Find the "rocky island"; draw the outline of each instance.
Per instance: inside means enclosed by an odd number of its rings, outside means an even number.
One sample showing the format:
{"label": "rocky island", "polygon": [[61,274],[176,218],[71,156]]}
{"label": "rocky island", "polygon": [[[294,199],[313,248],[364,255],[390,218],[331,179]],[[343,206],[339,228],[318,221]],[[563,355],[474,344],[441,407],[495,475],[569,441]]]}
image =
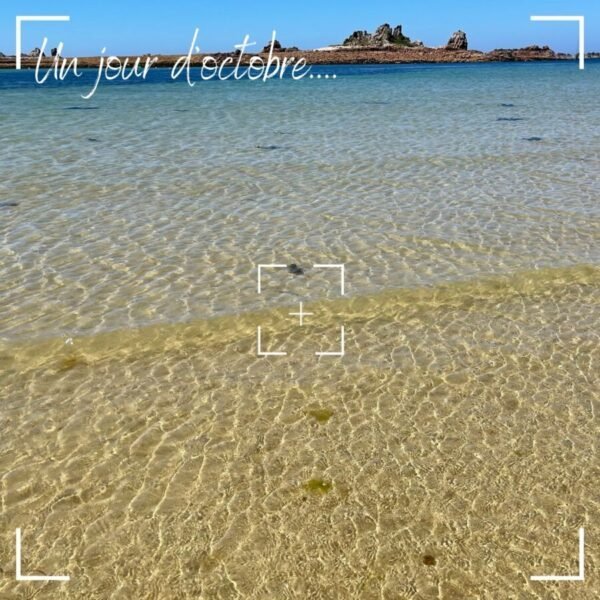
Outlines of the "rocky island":
{"label": "rocky island", "polygon": [[364,49],[374,49],[417,46],[423,44],[420,42],[413,42],[406,36],[402,32],[402,25],[397,25],[394,29],[387,23],[378,27],[372,35],[365,30],[353,32],[350,36],[346,38],[342,45],[344,47]]}
{"label": "rocky island", "polygon": [[[429,47],[420,41],[413,41],[403,33],[401,24],[393,28],[388,24],[382,24],[372,34],[365,31],[354,31],[342,44],[330,46],[306,53],[307,59],[311,64],[336,63],[362,64],[375,63],[416,63],[420,62],[437,63],[524,61],[574,59],[572,55],[556,53],[547,46],[530,46],[518,49],[497,49],[487,52],[469,49],[467,35],[464,31],[458,30],[451,34],[445,46]],[[329,57],[323,54],[329,52]]]}

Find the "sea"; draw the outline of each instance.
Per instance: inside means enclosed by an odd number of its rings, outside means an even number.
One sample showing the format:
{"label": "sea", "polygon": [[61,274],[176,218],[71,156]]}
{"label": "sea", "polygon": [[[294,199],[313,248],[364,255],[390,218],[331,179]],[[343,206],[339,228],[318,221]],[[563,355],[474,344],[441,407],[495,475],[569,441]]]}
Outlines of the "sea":
{"label": "sea", "polygon": [[[334,65],[312,67],[313,79],[200,81],[193,87],[170,77],[170,69],[152,69],[146,81],[103,82],[88,101],[96,72],[38,86],[31,70],[0,72],[0,594],[1,598],[172,599],[597,599],[600,555],[599,426],[600,380],[600,61],[589,60],[581,71],[575,61],[464,64]],[[70,581],[16,581],[16,529],[22,537],[21,573],[31,576],[69,575]],[[532,575],[581,575],[580,536],[585,535],[585,577],[570,581],[537,581]]]}

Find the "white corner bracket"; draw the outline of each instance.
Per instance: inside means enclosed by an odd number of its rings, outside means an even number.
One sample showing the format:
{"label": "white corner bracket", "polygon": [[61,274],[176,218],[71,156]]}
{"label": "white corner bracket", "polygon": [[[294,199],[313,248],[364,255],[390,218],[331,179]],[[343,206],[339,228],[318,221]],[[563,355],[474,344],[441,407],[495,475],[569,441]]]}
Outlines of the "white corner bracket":
{"label": "white corner bracket", "polygon": [[22,22],[70,22],[70,16],[16,16],[16,26],[15,49],[16,58],[15,67],[17,71],[21,69],[22,39]]}
{"label": "white corner bracket", "polygon": [[573,16],[538,15],[529,17],[531,21],[552,22],[578,22],[579,26],[579,52],[578,50],[579,58],[579,69],[583,71],[585,63],[585,20],[584,16]]}
{"label": "white corner bracket", "polygon": [[530,576],[530,580],[535,581],[584,581],[585,575],[585,549],[584,528],[579,528],[579,571],[578,575],[568,576],[546,575],[538,576]]}
{"label": "white corner bracket", "polygon": [[70,581],[70,576],[65,576],[61,575],[55,576],[21,575],[21,529],[17,527],[16,532],[16,581],[57,581],[66,582]]}

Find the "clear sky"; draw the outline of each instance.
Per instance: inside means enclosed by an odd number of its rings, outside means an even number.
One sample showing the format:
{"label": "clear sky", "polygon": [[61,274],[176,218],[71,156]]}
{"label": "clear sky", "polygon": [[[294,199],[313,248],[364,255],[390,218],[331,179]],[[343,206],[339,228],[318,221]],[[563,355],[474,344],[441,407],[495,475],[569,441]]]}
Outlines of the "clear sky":
{"label": "clear sky", "polygon": [[306,0],[296,3],[284,0],[264,0],[253,2],[246,0],[51,0],[0,0],[0,52],[15,54],[15,15],[71,15],[70,24],[28,24],[24,26],[23,49],[27,51],[40,44],[45,34],[50,47],[65,43],[64,55],[97,55],[104,46],[109,54],[173,53],[186,54],[195,26],[200,28],[200,44],[202,52],[229,51],[247,34],[262,47],[269,40],[273,28],[284,46],[312,48],[340,42],[355,29],[374,30],[380,23],[401,24],[406,35],[432,46],[445,44],[451,33],[458,29],[466,30],[471,48],[485,50],[501,47],[517,47],[531,44],[548,45],[558,51],[577,52],[577,24],[531,23],[529,15],[584,15],[586,19],[586,51],[600,51],[600,0]]}

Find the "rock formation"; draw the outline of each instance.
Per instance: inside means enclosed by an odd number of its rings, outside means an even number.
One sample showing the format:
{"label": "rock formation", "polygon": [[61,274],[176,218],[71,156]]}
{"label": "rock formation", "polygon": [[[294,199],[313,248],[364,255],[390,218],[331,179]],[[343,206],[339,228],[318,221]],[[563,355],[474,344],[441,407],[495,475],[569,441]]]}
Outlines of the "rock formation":
{"label": "rock formation", "polygon": [[[276,52],[284,51],[281,44],[278,40],[274,40],[272,44],[273,46],[273,51]],[[269,53],[271,49],[271,41],[263,48],[262,52],[265,53]]]}
{"label": "rock formation", "polygon": [[357,30],[345,39],[342,45],[345,46],[353,46],[362,47],[370,45],[371,39],[371,35],[365,30],[361,31]]}
{"label": "rock formation", "polygon": [[488,53],[487,56],[488,60],[508,61],[506,62],[515,61],[548,60],[555,60],[558,56],[552,49],[547,46],[541,46],[543,47],[535,45],[517,49],[496,49]]}
{"label": "rock formation", "polygon": [[461,30],[458,30],[452,34],[446,46],[446,50],[468,50],[468,43],[466,33]]}
{"label": "rock formation", "polygon": [[356,31],[343,41],[343,46],[363,48],[369,47],[376,48],[386,48],[394,46],[407,46],[411,45],[411,40],[403,34],[401,24],[393,28],[389,24],[385,23],[377,28],[375,32],[371,34],[366,31]]}
{"label": "rock formation", "polygon": [[38,47],[35,48],[26,56],[36,58],[40,56],[45,57],[45,54],[41,52],[40,48],[36,48]]}
{"label": "rock formation", "polygon": [[[299,48],[295,46],[287,47],[283,47],[281,43],[277,40],[273,40],[273,52],[300,52]],[[271,42],[269,41],[264,47],[260,53],[269,53],[271,50]]]}
{"label": "rock formation", "polygon": [[51,55],[52,57],[56,57],[58,54],[58,49],[56,48],[52,48],[51,51]]}

